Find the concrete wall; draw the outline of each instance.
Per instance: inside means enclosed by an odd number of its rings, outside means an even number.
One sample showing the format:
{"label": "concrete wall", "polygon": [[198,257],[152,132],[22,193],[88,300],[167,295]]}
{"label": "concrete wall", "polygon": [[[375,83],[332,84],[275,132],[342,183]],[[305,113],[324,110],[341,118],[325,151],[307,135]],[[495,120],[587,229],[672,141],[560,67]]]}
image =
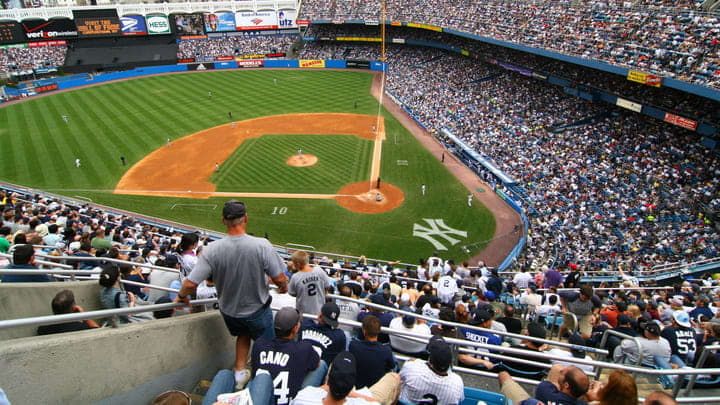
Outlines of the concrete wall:
{"label": "concrete wall", "polygon": [[115,329],[109,328],[5,341],[0,347],[0,384],[12,404],[149,404],[158,394],[171,389],[189,391],[202,379],[211,379],[219,368],[231,368],[234,361],[234,339],[230,336],[218,311],[213,311],[142,323],[131,324]]}
{"label": "concrete wall", "polygon": [[[30,317],[52,315],[51,301],[59,291],[66,289],[73,291],[76,302],[86,311],[102,309],[99,299],[99,285],[97,281],[70,281],[68,282],[21,283],[0,283],[0,320],[14,319]],[[0,340],[4,340],[32,336],[36,335],[37,326],[30,326],[0,330]]]}

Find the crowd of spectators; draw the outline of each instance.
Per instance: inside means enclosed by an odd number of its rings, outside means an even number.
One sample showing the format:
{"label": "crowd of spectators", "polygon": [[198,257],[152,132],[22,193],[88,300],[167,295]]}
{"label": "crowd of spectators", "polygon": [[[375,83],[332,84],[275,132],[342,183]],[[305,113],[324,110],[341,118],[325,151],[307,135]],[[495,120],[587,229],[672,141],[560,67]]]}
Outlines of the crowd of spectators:
{"label": "crowd of spectators", "polygon": [[0,71],[11,72],[21,72],[44,68],[56,68],[64,64],[67,48],[64,44],[57,46],[32,47],[26,48],[0,48]]}
{"label": "crowd of spectators", "polygon": [[[624,268],[635,271],[669,262],[688,262],[717,256],[720,236],[705,215],[705,209],[718,195],[718,156],[698,143],[698,139],[685,130],[634,114],[569,96],[554,86],[452,53],[415,47],[391,46],[388,50],[389,69],[386,88],[434,133],[446,128],[519,182],[518,195],[532,220],[527,255],[529,261],[554,259],[578,262],[600,269]],[[315,48],[325,54],[347,47],[328,43],[308,43],[303,51],[304,57],[313,57]],[[360,52],[370,51],[372,46],[362,46]],[[489,183],[495,182],[488,174],[484,174]]]}
{"label": "crowd of spectators", "polygon": [[[622,5],[591,2],[576,6],[567,2],[556,2],[539,4],[531,2],[506,2],[492,1],[451,3],[431,0],[419,2],[387,1],[386,19],[396,21],[420,22],[579,57],[597,60],[716,88],[720,88],[720,19],[717,14],[697,11],[694,3],[688,7],[626,9]],[[316,20],[380,20],[380,2],[351,0],[334,2],[308,1],[302,4],[301,17]]]}
{"label": "crowd of spectators", "polygon": [[[576,86],[588,91],[596,89],[620,96],[639,103],[653,106],[703,122],[707,122],[720,127],[720,110],[716,101],[711,100],[666,87],[658,88],[630,81],[624,76],[560,61],[554,59],[449,34],[421,29],[391,27],[387,27],[386,33],[388,43],[395,39],[425,41],[468,51],[481,60],[487,61],[492,60],[509,63],[547,75],[551,75],[572,81]],[[313,24],[309,28],[305,36],[331,39],[339,36],[362,37],[379,37],[379,28],[370,26],[331,24]],[[370,59],[379,57],[379,48],[376,44],[356,47],[351,44],[344,47],[323,47],[323,52],[327,54],[341,50],[336,56],[342,56],[344,52],[350,53],[360,51],[362,56]],[[319,44],[310,44],[311,49],[318,49]]]}
{"label": "crowd of spectators", "polygon": [[194,58],[200,60],[207,58],[211,60],[218,56],[234,56],[266,54],[287,53],[293,42],[297,39],[297,35],[260,35],[256,36],[231,36],[219,38],[209,38],[205,40],[184,40],[179,43],[178,52],[178,59]]}

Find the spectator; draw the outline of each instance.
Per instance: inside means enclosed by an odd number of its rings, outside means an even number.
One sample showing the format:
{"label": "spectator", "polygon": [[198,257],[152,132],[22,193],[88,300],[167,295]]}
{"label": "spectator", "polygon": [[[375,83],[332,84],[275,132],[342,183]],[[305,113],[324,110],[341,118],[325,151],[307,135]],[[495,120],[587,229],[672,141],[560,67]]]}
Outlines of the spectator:
{"label": "spectator", "polygon": [[377,340],[380,333],[380,322],[378,318],[372,315],[366,315],[362,322],[362,333],[365,339],[350,341],[349,350],[356,358],[359,372],[357,379],[357,387],[369,387],[376,383],[387,373],[394,370],[396,366],[392,351],[389,345],[384,345]]}
{"label": "spectator", "polygon": [[[38,335],[44,335],[77,331],[97,328],[100,326],[93,320],[88,319],[84,321],[74,321],[57,324],[43,325],[38,327],[37,332]],[[56,294],[51,303],[53,314],[58,315],[64,314],[84,312],[83,308],[76,304],[73,292],[70,290],[62,290]]]}
{"label": "spectator", "polygon": [[575,318],[577,319],[578,325],[574,325],[574,320],[570,315],[563,314],[563,323],[560,329],[560,335],[564,337],[568,330],[573,330],[577,327],[581,334],[586,339],[590,337],[592,330],[592,314],[599,312],[602,304],[599,298],[594,294],[592,286],[588,285],[583,285],[578,292],[569,291],[561,292],[560,295],[564,312],[575,314]]}
{"label": "spectator", "polygon": [[[488,332],[463,328],[459,331],[465,340],[474,342],[495,345],[502,345],[502,340],[498,335]],[[458,359],[461,364],[472,366],[481,366],[487,369],[491,369],[495,366],[492,362],[483,357],[483,353],[487,353],[488,349],[469,347],[474,350],[475,354],[458,353]],[[483,309],[477,309],[472,320],[468,324],[486,329],[490,328],[492,321],[492,317],[489,312]]]}
{"label": "spectator", "polygon": [[302,318],[300,313],[294,308],[284,307],[275,315],[274,326],[275,338],[259,337],[252,348],[253,377],[262,374],[269,374],[277,388],[274,392],[275,400],[278,405],[288,404],[302,388],[309,385],[320,386],[327,370],[327,365],[322,361],[310,342],[306,341],[295,342],[295,338],[300,328]]}
{"label": "spectator", "polygon": [[[419,322],[413,315],[404,315],[393,318],[389,326],[390,329],[430,337],[432,334],[430,329],[425,322]],[[411,356],[424,358],[426,345],[411,339],[405,338],[400,334],[390,334],[389,336],[392,349],[397,352]]]}
{"label": "spectator", "polygon": [[327,364],[331,364],[337,354],[345,350],[347,346],[346,337],[342,330],[338,329],[338,320],[340,313],[339,307],[334,302],[326,303],[322,306],[317,318],[317,322],[307,319],[303,320],[300,335],[300,340],[307,341],[311,343],[319,353],[323,361]]}
{"label": "spectator", "polygon": [[[12,269],[23,270],[37,270],[35,263],[35,254],[32,245],[26,244],[21,244],[19,245],[13,245],[14,247],[12,252],[13,262],[5,267],[5,269],[12,270]],[[55,281],[52,277],[39,271],[37,272],[40,274],[32,274],[28,275],[18,274],[7,274],[2,276],[2,282],[5,283],[30,282],[46,282]]]}
{"label": "spectator", "polygon": [[623,340],[620,346],[615,349],[613,357],[615,362],[630,364],[638,364],[638,358],[640,355],[642,364],[650,364],[655,365],[655,357],[658,356],[668,362],[670,361],[671,353],[670,343],[664,338],[660,337],[660,328],[658,324],[652,321],[648,321],[642,326],[643,332],[643,337],[639,337],[641,345],[640,349],[642,353],[639,353],[634,341],[627,339]]}
{"label": "spectator", "polygon": [[429,357],[429,361],[411,360],[405,362],[400,372],[400,377],[402,381],[402,388],[400,398],[404,401],[412,403],[418,403],[424,400],[431,399],[438,404],[458,404],[464,400],[464,384],[460,376],[452,372],[450,368],[452,364],[452,352],[448,344],[439,336],[434,336],[427,345],[427,350]]}
{"label": "spectator", "polygon": [[291,256],[291,260],[297,272],[291,277],[288,290],[289,294],[296,297],[296,307],[302,314],[316,314],[320,312],[322,306],[325,302],[325,293],[326,289],[332,286],[329,277],[321,267],[315,267],[310,265],[308,255],[305,251],[297,250]]}
{"label": "spectator", "polygon": [[522,333],[522,323],[519,318],[515,318],[515,308],[513,305],[507,304],[504,310],[504,316],[497,318],[497,321],[503,324],[506,328],[507,332],[518,334]]}
{"label": "spectator", "polygon": [[592,384],[590,389],[587,394],[588,399],[594,402],[597,401],[599,405],[636,405],[638,402],[637,386],[633,377],[623,370],[614,370],[610,375],[606,384],[596,381]]}
{"label": "spectator", "polygon": [[[580,398],[587,393],[589,386],[589,380],[586,374],[578,368],[573,366],[568,366],[554,365],[551,370],[546,381],[542,381],[536,388],[534,399],[543,403],[553,403],[559,405],[581,405],[585,403]],[[530,398],[526,391],[516,382],[512,378],[508,373],[503,371],[498,374],[498,379],[501,392],[509,399],[518,404],[525,404],[524,401]]]}

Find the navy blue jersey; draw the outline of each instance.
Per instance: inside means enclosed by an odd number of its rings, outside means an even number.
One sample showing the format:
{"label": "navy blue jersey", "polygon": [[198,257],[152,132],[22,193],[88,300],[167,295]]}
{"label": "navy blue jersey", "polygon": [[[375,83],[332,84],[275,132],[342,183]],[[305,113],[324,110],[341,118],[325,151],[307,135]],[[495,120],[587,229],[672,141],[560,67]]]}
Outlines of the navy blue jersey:
{"label": "navy blue jersey", "polygon": [[254,343],[251,358],[255,375],[263,369],[270,374],[273,380],[275,398],[278,405],[288,404],[302,387],[302,383],[306,375],[311,371],[317,368],[320,358],[309,342],[296,342],[292,340],[280,338],[269,339],[261,337]]}
{"label": "navy blue jersey", "polygon": [[670,343],[671,353],[680,357],[680,359],[687,363],[694,358],[696,350],[695,331],[691,328],[668,326],[662,330],[661,337],[665,338]]}
{"label": "navy blue jersey", "polygon": [[309,342],[319,351],[321,358],[326,364],[330,365],[334,359],[336,355],[345,350],[346,346],[346,337],[344,332],[339,329],[332,329],[329,325],[321,324],[307,319],[303,321],[299,336],[300,340]]}

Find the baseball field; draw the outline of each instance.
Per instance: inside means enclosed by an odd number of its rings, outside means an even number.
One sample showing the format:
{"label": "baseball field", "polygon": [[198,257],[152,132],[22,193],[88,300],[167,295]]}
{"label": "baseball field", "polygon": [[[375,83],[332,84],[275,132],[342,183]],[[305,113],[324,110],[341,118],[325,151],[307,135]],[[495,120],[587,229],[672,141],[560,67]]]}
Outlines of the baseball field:
{"label": "baseball field", "polygon": [[391,114],[371,94],[374,74],[352,71],[248,70],[161,75],[62,92],[0,108],[0,132],[3,138],[0,165],[0,180],[182,223],[223,231],[220,217],[223,203],[232,197],[246,202],[249,210],[249,232],[268,237],[275,244],[294,243],[313,246],[316,250],[414,262],[438,249],[445,258],[466,259],[480,252],[496,230],[494,217],[475,197],[469,207],[468,195],[486,190],[469,190]]}

